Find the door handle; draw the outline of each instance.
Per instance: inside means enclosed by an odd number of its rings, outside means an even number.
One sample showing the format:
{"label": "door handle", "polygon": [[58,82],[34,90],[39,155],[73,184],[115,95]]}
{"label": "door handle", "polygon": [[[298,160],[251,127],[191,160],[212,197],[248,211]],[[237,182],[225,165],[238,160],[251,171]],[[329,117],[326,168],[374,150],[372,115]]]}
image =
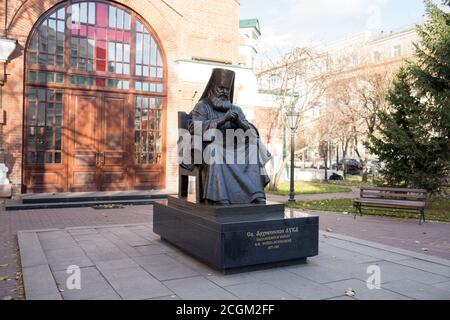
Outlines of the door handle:
{"label": "door handle", "polygon": [[100,161],[99,157],[99,153],[97,151],[95,154],[95,163],[96,167],[99,167],[100,166],[99,159]]}
{"label": "door handle", "polygon": [[100,168],[104,166],[105,164],[105,153],[103,152],[97,152],[95,156],[96,157],[95,161],[96,167]]}

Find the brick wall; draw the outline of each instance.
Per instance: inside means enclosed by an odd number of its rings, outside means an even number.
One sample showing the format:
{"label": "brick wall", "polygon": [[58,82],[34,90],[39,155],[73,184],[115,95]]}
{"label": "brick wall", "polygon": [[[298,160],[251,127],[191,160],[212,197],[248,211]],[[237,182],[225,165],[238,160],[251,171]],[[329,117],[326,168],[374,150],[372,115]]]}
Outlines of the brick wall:
{"label": "brick wall", "polygon": [[[186,106],[186,100],[197,89],[200,95],[202,88],[195,88],[185,87],[178,78],[174,66],[176,60],[197,57],[220,61],[238,63],[238,16],[239,2],[235,0],[173,0],[167,3],[157,0],[122,0],[116,2],[125,5],[139,14],[154,30],[159,39],[166,58],[168,73],[167,128],[166,187],[172,190],[176,189],[177,177],[177,162],[176,153],[172,152],[175,148],[177,139],[177,112]],[[14,192],[19,193],[22,181],[23,101],[24,50],[27,39],[39,17],[61,1],[57,0],[23,0],[21,1],[8,1],[8,36],[18,40],[22,48],[21,54],[7,65],[8,78],[3,88],[3,108],[7,113],[7,122],[3,129],[5,153],[5,162],[11,171],[9,177],[14,185]],[[4,33],[4,0],[0,0],[0,32]]]}

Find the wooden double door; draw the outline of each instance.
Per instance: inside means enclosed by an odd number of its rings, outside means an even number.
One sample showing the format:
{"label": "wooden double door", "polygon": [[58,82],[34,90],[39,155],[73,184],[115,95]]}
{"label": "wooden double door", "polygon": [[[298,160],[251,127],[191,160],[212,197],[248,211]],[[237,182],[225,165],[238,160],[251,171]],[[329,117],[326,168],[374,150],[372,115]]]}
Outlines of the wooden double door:
{"label": "wooden double door", "polygon": [[134,123],[134,96],[129,94],[73,91],[65,97],[63,134],[62,135],[62,160],[61,164],[25,167],[25,192],[37,193],[42,192],[79,192],[104,191],[146,190],[163,188],[164,170],[164,164],[150,165],[141,165],[136,163],[134,156],[135,152]]}
{"label": "wooden double door", "polygon": [[133,160],[129,158],[133,154],[131,147],[133,143],[131,134],[133,129],[131,118],[132,106],[127,95],[95,94],[88,94],[81,92],[76,92],[70,96],[70,106],[69,121],[70,127],[68,143],[68,179],[69,191],[91,191],[124,190],[133,188],[129,176],[129,170]]}

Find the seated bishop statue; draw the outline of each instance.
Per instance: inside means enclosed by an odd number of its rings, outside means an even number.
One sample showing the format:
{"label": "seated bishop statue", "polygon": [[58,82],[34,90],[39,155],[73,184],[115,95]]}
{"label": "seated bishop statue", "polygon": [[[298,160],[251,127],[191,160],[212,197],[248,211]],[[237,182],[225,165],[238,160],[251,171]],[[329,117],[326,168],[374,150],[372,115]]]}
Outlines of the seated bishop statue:
{"label": "seated bishop statue", "polygon": [[[255,126],[247,120],[241,108],[233,103],[234,93],[235,73],[231,70],[215,68],[212,72],[210,79],[200,100],[190,113],[189,132],[195,145],[197,140],[201,154],[201,161],[196,160],[194,164],[201,170],[201,181],[203,193],[201,196],[202,200],[210,204],[223,206],[232,205],[257,204],[266,204],[266,198],[264,188],[270,182],[264,167],[272,156],[261,142],[259,133]],[[184,166],[184,159],[180,165]]]}

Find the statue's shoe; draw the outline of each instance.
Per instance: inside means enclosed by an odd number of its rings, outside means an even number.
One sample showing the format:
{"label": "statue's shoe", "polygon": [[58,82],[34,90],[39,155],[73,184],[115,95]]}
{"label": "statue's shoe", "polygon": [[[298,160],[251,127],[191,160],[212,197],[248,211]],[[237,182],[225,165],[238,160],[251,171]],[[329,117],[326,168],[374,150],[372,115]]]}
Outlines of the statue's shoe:
{"label": "statue's shoe", "polygon": [[220,206],[228,206],[232,204],[228,201],[218,201],[213,203],[215,204],[213,205]]}
{"label": "statue's shoe", "polygon": [[266,204],[266,199],[264,198],[257,198],[251,203],[256,204]]}

